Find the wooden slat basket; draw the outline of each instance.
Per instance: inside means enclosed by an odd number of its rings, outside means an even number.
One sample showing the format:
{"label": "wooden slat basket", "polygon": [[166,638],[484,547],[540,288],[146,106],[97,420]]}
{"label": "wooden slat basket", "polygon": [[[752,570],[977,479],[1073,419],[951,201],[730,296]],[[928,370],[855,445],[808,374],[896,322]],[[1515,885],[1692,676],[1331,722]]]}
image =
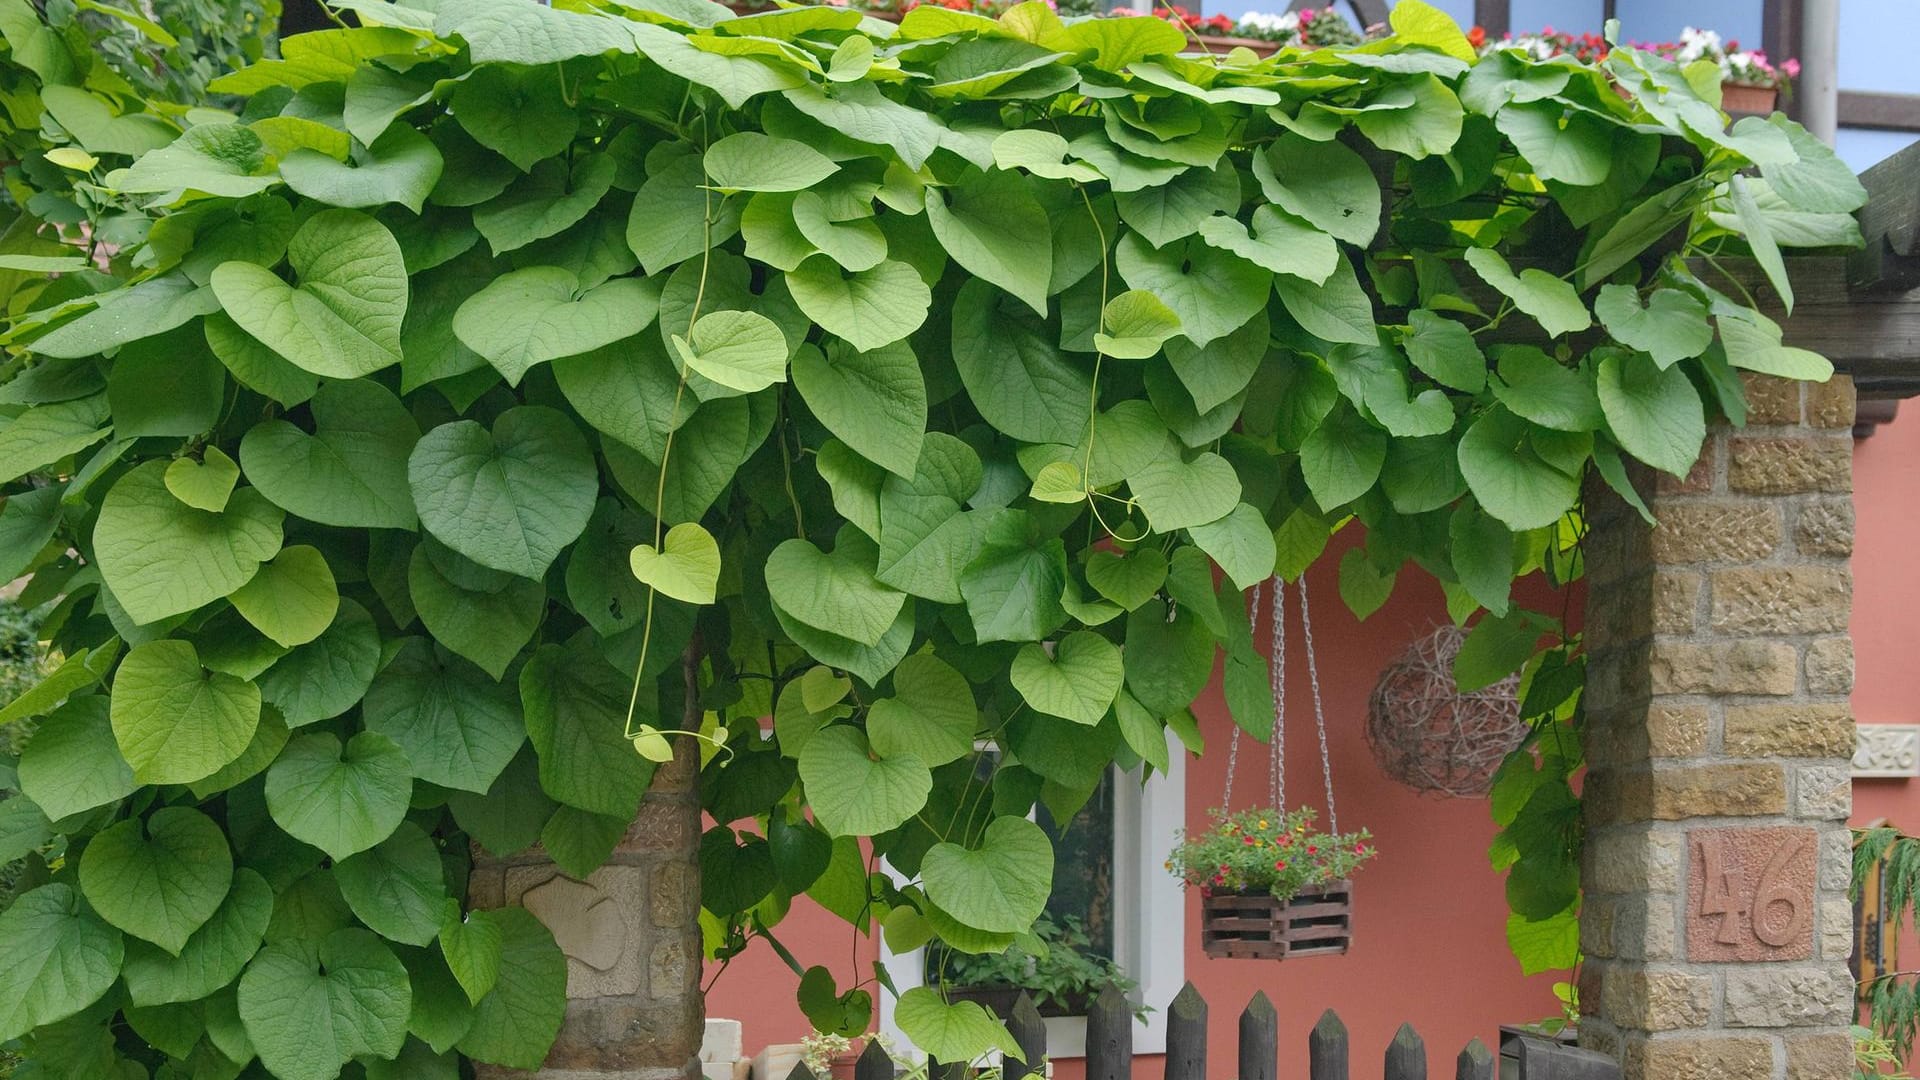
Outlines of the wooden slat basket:
{"label": "wooden slat basket", "polygon": [[1212,958],[1278,959],[1346,953],[1352,938],[1352,883],[1348,879],[1309,887],[1286,901],[1265,893],[1216,892],[1203,897],[1201,934],[1204,952]]}

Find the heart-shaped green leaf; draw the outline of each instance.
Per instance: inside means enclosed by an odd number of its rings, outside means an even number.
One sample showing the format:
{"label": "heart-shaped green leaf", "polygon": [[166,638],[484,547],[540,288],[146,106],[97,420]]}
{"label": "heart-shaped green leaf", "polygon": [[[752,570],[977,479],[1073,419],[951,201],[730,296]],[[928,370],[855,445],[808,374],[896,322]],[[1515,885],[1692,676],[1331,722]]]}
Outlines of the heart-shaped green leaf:
{"label": "heart-shaped green leaf", "polygon": [[253,684],[224,673],[204,671],[192,642],[163,639],[138,646],[125,655],[116,674],[111,699],[111,721],[116,741],[140,783],[191,783],[215,772],[239,756],[247,747],[259,721],[261,694]]}
{"label": "heart-shaped green leaf", "polygon": [[1379,183],[1361,155],[1337,140],[1318,142],[1291,131],[1282,134],[1265,152],[1253,155],[1253,170],[1267,198],[1284,210],[1301,218],[1338,239],[1362,248],[1368,246],[1379,228],[1382,203]]}
{"label": "heart-shaped green leaf", "polygon": [[1088,558],[1086,573],[1088,581],[1099,593],[1128,611],[1138,608],[1157,593],[1166,580],[1167,563],[1164,555],[1155,547],[1142,547],[1123,555],[1103,548],[1093,551]]}
{"label": "heart-shaped green leaf", "polygon": [[89,903],[110,925],[155,944],[177,957],[192,934],[211,918],[229,891],[233,875],[232,854],[221,828],[199,811],[183,807],[168,807],[155,812],[143,823],[137,818],[125,819],[105,829],[89,843],[80,862],[79,880]]}
{"label": "heart-shaped green leaf", "polygon": [[429,945],[438,935],[447,892],[439,847],[418,825],[403,821],[393,834],[375,846],[336,863],[333,872],[344,900],[360,921],[385,938],[411,945]]}
{"label": "heart-shaped green leaf", "polygon": [[250,429],[240,444],[240,458],[248,478],[275,504],[308,521],[348,528],[415,529],[417,520],[406,478],[405,461],[421,435],[417,423],[392,392],[368,379],[326,383],[313,396],[310,406],[314,431],[310,434],[286,420],[266,420]]}
{"label": "heart-shaped green leaf", "polygon": [[1297,277],[1317,286],[1334,272],[1338,259],[1338,248],[1332,235],[1270,205],[1255,208],[1251,218],[1251,227],[1226,214],[1216,215],[1200,222],[1197,232],[1208,244],[1237,255],[1276,274]]}
{"label": "heart-shaped green leaf", "polygon": [[592,512],[599,486],[598,471],[583,436],[563,413],[541,406],[523,406],[503,412],[490,432],[476,421],[466,420],[440,425],[422,438],[409,456],[409,480],[422,524],[441,542],[480,565],[538,580],[562,550],[582,533]]}
{"label": "heart-shaped green leaf", "polygon": [[870,836],[892,829],[908,820],[925,805],[933,782],[927,765],[910,751],[877,758],[871,753],[867,737],[854,727],[835,725],[821,730],[808,739],[799,759],[799,771],[810,804],[820,825],[832,836]]}
{"label": "heart-shaped green leaf", "polygon": [[566,645],[543,645],[521,669],[519,685],[528,736],[538,756],[541,787],[553,797],[576,809],[631,820],[653,775],[655,764],[638,756],[624,738],[632,676],[609,666],[586,636],[577,636]]}
{"label": "heart-shaped green leaf", "polygon": [[1466,261],[1489,284],[1512,300],[1517,308],[1535,319],[1550,337],[1557,337],[1582,331],[1591,326],[1592,317],[1573,285],[1546,271],[1529,267],[1516,274],[1503,256],[1491,248],[1469,247],[1465,254]]}
{"label": "heart-shaped green leaf", "polygon": [[1470,393],[1478,393],[1486,383],[1486,360],[1466,325],[1421,308],[1409,313],[1409,328],[1403,339],[1403,345],[1412,364],[1440,384]]}
{"label": "heart-shaped green leaf", "polygon": [[1120,359],[1144,359],[1155,354],[1166,341],[1180,332],[1181,326],[1179,315],[1152,294],[1137,289],[1124,292],[1110,300],[1103,309],[1101,319],[1102,330],[1093,335],[1093,343],[1102,353]]}
{"label": "heart-shaped green leaf", "polygon": [[1106,714],[1120,690],[1124,675],[1120,649],[1093,631],[1075,631],[1054,644],[1051,657],[1042,643],[1028,643],[1014,657],[1010,671],[1010,680],[1027,704],[1038,711],[1086,725],[1097,725]]}
{"label": "heart-shaped green leaf", "polygon": [[203,460],[198,462],[190,458],[178,458],[168,465],[164,479],[168,491],[188,506],[211,513],[223,511],[241,474],[238,465],[216,446],[207,446],[203,452]]}
{"label": "heart-shaped green leaf", "polygon": [[558,234],[588,216],[611,187],[617,170],[613,158],[605,153],[583,156],[569,166],[558,158],[537,164],[532,173],[495,198],[473,210],[473,222],[496,255],[516,250],[538,240]]}
{"label": "heart-shaped green leaf", "polygon": [[1186,462],[1178,454],[1164,454],[1128,478],[1129,487],[1156,532],[1166,533],[1215,520],[1231,512],[1240,499],[1241,486],[1232,466],[1217,454],[1205,452]]}
{"label": "heart-shaped green leaf", "polygon": [[429,139],[407,124],[394,124],[346,163],[314,149],[298,149],[281,158],[280,173],[293,192],[334,207],[367,208],[396,202],[418,214],[442,173],[443,163],[440,152]]}
{"label": "heart-shaped green leaf", "polygon": [[1194,543],[1215,561],[1236,587],[1242,590],[1251,589],[1274,573],[1277,555],[1274,536],[1259,511],[1243,501],[1222,519],[1188,528]]}
{"label": "heart-shaped green leaf", "polygon": [[659,286],[634,278],[617,278],[583,292],[573,271],[551,266],[535,266],[502,275],[463,303],[453,317],[453,330],[460,341],[485,358],[515,386],[528,370],[539,364],[591,351],[639,333],[653,321],[658,309]]}
{"label": "heart-shaped green leaf", "polygon": [[987,826],[977,847],[970,849],[951,843],[939,843],[927,852],[922,864],[922,877],[929,897],[944,911],[969,926],[982,930],[1015,933],[1027,932],[1045,907],[1051,888],[1054,863],[1053,844],[1039,826],[1023,818],[999,817]]}
{"label": "heart-shaped green leaf", "polygon": [[154,459],[124,474],[104,498],[92,540],[104,582],[130,617],[142,625],[186,612],[225,596],[246,583],[280,548],[284,513],[253,488],[234,492],[224,512],[214,514],[181,503],[166,487],[167,463]]}
{"label": "heart-shaped green leaf", "polygon": [[[407,754],[414,775],[427,782],[461,790],[485,793],[524,742],[524,726],[512,688],[484,678],[477,668],[440,650],[423,638],[404,638],[394,656],[376,676],[361,705],[367,729],[388,736]],[[507,639],[516,652],[525,639],[508,634]]]}
{"label": "heart-shaped green leaf", "polygon": [[1783,345],[1779,328],[1763,316],[1752,319],[1725,315],[1717,320],[1722,341],[1726,348],[1728,361],[1736,366],[1776,377],[1825,383],[1835,371],[1830,360],[1812,351]]}
{"label": "heart-shaped green leaf", "polygon": [[1034,181],[1018,172],[998,171],[971,174],[952,187],[953,203],[931,193],[927,201],[927,218],[936,238],[955,262],[973,274],[1015,295],[1044,318],[1052,267],[1051,249],[1032,243],[1034,237],[1049,234],[1048,214],[1033,195]]}
{"label": "heart-shaped green leaf", "polygon": [[704,162],[709,182],[720,191],[788,192],[809,189],[838,170],[838,165],[806,143],[755,132],[741,132],[718,140],[707,151]]}
{"label": "heart-shaped green leaf", "polygon": [[1153,294],[1177,315],[1181,334],[1200,347],[1241,327],[1265,307],[1273,277],[1271,271],[1194,237],[1155,249],[1140,234],[1129,232],[1122,237],[1115,251],[1115,266],[1129,287]]}
{"label": "heart-shaped green leaf", "polygon": [[266,803],[275,822],[291,836],[321,849],[336,861],[373,847],[391,835],[405,817],[413,785],[406,756],[393,741],[377,733],[362,731],[343,745],[334,734],[306,734],[290,741],[267,773],[265,788]]}
{"label": "heart-shaped green leaf", "polygon": [[894,1011],[895,1021],[914,1046],[939,1061],[972,1061],[989,1051],[996,1049],[1015,1059],[1024,1059],[1023,1053],[1001,1019],[997,1019],[980,1003],[972,1001],[945,1002],[936,989],[920,986],[908,990],[900,996]]}
{"label": "heart-shaped green leaf", "polygon": [[1680,360],[1699,355],[1712,343],[1712,326],[1706,321],[1707,309],[1697,299],[1679,289],[1661,288],[1650,293],[1643,308],[1637,290],[1627,285],[1609,284],[1601,288],[1595,300],[1594,311],[1607,331],[1617,342],[1650,354],[1661,368],[1669,367]]}
{"label": "heart-shaped green leaf", "polygon": [[703,314],[692,326],[688,338],[673,334],[672,343],[682,360],[690,370],[725,387],[748,394],[786,380],[788,344],[778,325],[763,315],[750,311],[726,310]]}
{"label": "heart-shaped green leaf", "polygon": [[507,907],[491,914],[501,933],[499,976],[494,988],[475,1006],[472,1025],[456,1046],[461,1054],[475,1059],[527,1071],[537,1071],[558,1034],[565,1014],[569,963],[546,926],[523,908]]}
{"label": "heart-shaped green leaf", "polygon": [[75,889],[69,885],[55,882],[24,893],[0,916],[0,1039],[13,1040],[37,1028],[69,1017],[97,1001],[113,986],[121,967],[125,949],[121,935],[90,912]]}
{"label": "heart-shaped green leaf", "polygon": [[1042,502],[1066,505],[1082,502],[1087,498],[1089,489],[1079,467],[1071,461],[1060,460],[1046,463],[1036,474],[1028,492],[1029,497]]}
{"label": "heart-shaped green leaf", "polygon": [[290,649],[316,639],[332,624],[340,600],[333,573],[319,550],[306,544],[283,548],[272,561],[264,564],[251,580],[229,597],[241,615],[275,643]]}
{"label": "heart-shaped green leaf", "polygon": [[868,713],[868,733],[874,750],[881,758],[911,754],[933,768],[971,754],[980,719],[971,688],[963,676],[946,663],[924,652],[903,658],[893,673],[894,696],[874,701]]}
{"label": "heart-shaped green leaf", "polygon": [[43,718],[20,757],[18,771],[20,792],[35,803],[52,821],[111,803],[132,793],[135,787],[133,771],[121,757],[111,729],[108,700],[104,695],[91,694],[75,698]]}
{"label": "heart-shaped green leaf", "polygon": [[890,259],[859,273],[846,274],[829,256],[810,257],[786,275],[786,283],[801,311],[827,331],[848,341],[862,351],[874,351],[908,336],[925,322],[932,299],[931,291],[915,269],[908,263]]}
{"label": "heart-shaped green leaf", "polygon": [[695,522],[683,522],[666,531],[661,549],[657,551],[649,544],[638,545],[631,550],[630,565],[635,578],[668,596],[688,603],[705,605],[713,603],[721,565],[721,555],[717,542],[703,526]]}
{"label": "heart-shaped green leaf", "polygon": [[210,283],[223,309],[243,330],[296,366],[327,378],[352,379],[395,364],[401,360],[400,330],[407,309],[408,283],[402,252],[391,232],[371,218],[351,210],[324,210],[309,217],[289,242],[288,256],[299,282],[290,287],[270,269],[247,261],[221,263],[214,271]]}
{"label": "heart-shaped green leaf", "polygon": [[374,933],[359,928],[337,929],[321,941],[296,938],[267,944],[250,963],[238,983],[238,1015],[263,1066],[284,1080],[328,1080],[355,1056],[394,1059],[404,1046],[413,995],[406,968]]}
{"label": "heart-shaped green leaf", "polygon": [[891,627],[905,602],[906,594],[877,582],[871,571],[843,553],[826,554],[804,539],[788,539],[773,550],[765,566],[765,579],[773,603],[786,614],[811,627],[869,646],[877,645]]}
{"label": "heart-shaped green leaf", "polygon": [[448,967],[472,1003],[477,1003],[491,991],[499,979],[503,933],[496,911],[476,910],[462,914],[457,901],[450,900],[445,903],[443,921],[439,931],[439,943]]}
{"label": "heart-shaped green leaf", "polygon": [[256,871],[243,867],[234,870],[230,887],[220,905],[174,956],[140,940],[128,940],[123,974],[132,1002],[140,1007],[201,1000],[233,982],[259,947],[273,910],[274,894],[272,887]]}
{"label": "heart-shaped green leaf", "polygon": [[841,340],[828,340],[823,350],[803,346],[793,358],[792,381],[816,417],[846,444],[863,457],[897,475],[911,478],[926,437],[927,399],[925,380],[916,356],[904,341],[863,353]]}
{"label": "heart-shaped green leaf", "polygon": [[1644,462],[1677,476],[1686,476],[1699,456],[1706,433],[1705,415],[1699,394],[1684,370],[1677,368],[1662,369],[1647,356],[1613,354],[1600,360],[1596,390],[1610,430],[1622,447]]}

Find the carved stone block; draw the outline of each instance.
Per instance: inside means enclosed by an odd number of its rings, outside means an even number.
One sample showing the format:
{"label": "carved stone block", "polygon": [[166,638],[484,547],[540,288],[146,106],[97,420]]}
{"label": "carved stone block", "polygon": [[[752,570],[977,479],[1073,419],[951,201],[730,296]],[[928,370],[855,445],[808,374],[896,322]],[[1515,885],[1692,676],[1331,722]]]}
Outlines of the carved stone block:
{"label": "carved stone block", "polygon": [[1815,829],[1799,827],[1693,829],[1688,832],[1689,867],[1685,919],[1687,958],[1692,961],[1744,963],[1807,959],[1813,955],[1816,869],[1818,841]]}
{"label": "carved stone block", "polygon": [[649,941],[646,929],[647,871],[642,867],[603,865],[584,881],[567,877],[550,864],[506,868],[504,901],[525,908],[546,924],[568,961],[568,997],[573,999],[644,994]]}
{"label": "carved stone block", "polygon": [[1855,744],[1851,773],[1855,777],[1892,777],[1899,778],[1920,777],[1920,725],[1878,724],[1860,724],[1855,729]]}

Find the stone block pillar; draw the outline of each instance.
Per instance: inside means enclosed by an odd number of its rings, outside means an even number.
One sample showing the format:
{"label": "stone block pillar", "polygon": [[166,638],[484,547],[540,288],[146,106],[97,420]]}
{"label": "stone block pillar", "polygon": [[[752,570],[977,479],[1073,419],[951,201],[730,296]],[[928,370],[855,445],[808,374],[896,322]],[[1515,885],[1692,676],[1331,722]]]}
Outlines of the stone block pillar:
{"label": "stone block pillar", "polygon": [[469,893],[473,907],[523,906],[549,927],[568,960],[568,1004],[565,1022],[543,1068],[535,1075],[481,1064],[478,1080],[499,1080],[536,1075],[542,1080],[698,1080],[704,1009],[699,984],[701,957],[697,852],[702,824],[696,789],[700,750],[693,740],[676,740],[676,760],[660,768],[635,820],[606,863],[582,881],[566,876],[538,846],[506,859],[492,859],[476,849]]}
{"label": "stone block pillar", "polygon": [[1846,1080],[1851,1074],[1849,843],[1852,648],[1848,632],[1850,605],[1852,383],[1840,376],[1823,387],[1752,377],[1749,427],[1712,431],[1694,473],[1683,479],[1639,477],[1660,527],[1651,529],[1616,495],[1596,484],[1590,495],[1586,819],[1581,938],[1587,958],[1581,977],[1581,1042],[1617,1055],[1629,1080]]}

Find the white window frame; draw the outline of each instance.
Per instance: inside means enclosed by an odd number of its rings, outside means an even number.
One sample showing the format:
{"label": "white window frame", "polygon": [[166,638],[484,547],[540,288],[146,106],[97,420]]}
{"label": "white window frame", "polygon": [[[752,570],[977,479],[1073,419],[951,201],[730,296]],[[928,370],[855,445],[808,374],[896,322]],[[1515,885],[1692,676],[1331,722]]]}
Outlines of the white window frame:
{"label": "white window frame", "polygon": [[[1164,870],[1164,862],[1185,823],[1185,755],[1174,752],[1167,773],[1155,773],[1141,784],[1138,771],[1117,771],[1112,789],[1114,808],[1114,961],[1139,984],[1131,997],[1154,1006],[1144,1020],[1135,1018],[1132,1043],[1137,1054],[1165,1053],[1167,1033],[1167,1005],[1185,984],[1185,899],[1181,883]],[[1082,1017],[1047,1018],[1048,1057],[1055,1059],[1085,1057],[1086,1018]],[[895,954],[881,941],[881,960],[900,993],[924,985],[925,949]],[[905,1057],[923,1058],[895,1023],[892,995],[880,995],[879,1029]]]}

